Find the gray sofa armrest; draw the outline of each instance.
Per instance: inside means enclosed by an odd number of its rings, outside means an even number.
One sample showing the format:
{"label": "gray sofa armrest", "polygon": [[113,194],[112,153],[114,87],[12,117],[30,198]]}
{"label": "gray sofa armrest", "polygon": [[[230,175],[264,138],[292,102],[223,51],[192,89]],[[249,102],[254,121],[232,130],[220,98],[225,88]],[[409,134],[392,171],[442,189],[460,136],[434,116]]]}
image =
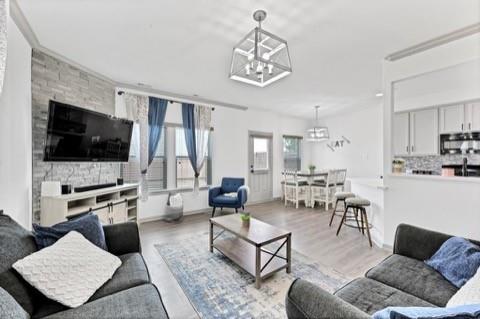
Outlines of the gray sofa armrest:
{"label": "gray sofa armrest", "polygon": [[109,252],[115,255],[121,255],[129,253],[141,253],[141,247],[138,227],[137,223],[133,222],[128,222],[116,224],[103,226],[107,246]]}
{"label": "gray sofa armrest", "polygon": [[319,319],[323,318],[334,319],[347,319],[351,318],[360,319],[371,319],[371,316],[350,304],[331,294],[319,287],[307,281],[300,279],[296,279],[291,285],[286,297],[286,311],[289,319],[306,318]]}
{"label": "gray sofa armrest", "polygon": [[393,253],[423,261],[430,258],[440,247],[445,241],[452,237],[451,235],[429,230],[414,226],[405,224],[400,224],[397,228],[394,242]]}

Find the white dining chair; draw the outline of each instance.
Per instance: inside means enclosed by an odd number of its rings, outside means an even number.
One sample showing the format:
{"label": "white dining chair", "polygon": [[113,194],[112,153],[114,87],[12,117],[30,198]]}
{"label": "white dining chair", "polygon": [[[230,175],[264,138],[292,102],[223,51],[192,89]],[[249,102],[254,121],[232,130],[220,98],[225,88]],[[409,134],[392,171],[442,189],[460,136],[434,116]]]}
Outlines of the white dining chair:
{"label": "white dining chair", "polygon": [[293,202],[298,210],[300,201],[304,201],[306,207],[308,207],[309,195],[309,186],[307,181],[298,177],[298,171],[291,171],[285,170],[283,173],[284,179],[283,183],[284,195],[284,202],[286,207],[289,202]]}
{"label": "white dining chair", "polygon": [[347,169],[340,169],[338,171],[337,169],[337,174],[336,179],[337,177],[336,186],[336,191],[339,192],[344,192],[345,190],[345,185]]}
{"label": "white dining chair", "polygon": [[331,204],[333,208],[334,200],[334,196],[336,192],[337,188],[337,181],[339,178],[341,170],[329,170],[324,182],[315,182],[310,186],[311,190],[311,207],[314,207],[316,202],[320,204],[324,204],[326,210],[328,210]]}

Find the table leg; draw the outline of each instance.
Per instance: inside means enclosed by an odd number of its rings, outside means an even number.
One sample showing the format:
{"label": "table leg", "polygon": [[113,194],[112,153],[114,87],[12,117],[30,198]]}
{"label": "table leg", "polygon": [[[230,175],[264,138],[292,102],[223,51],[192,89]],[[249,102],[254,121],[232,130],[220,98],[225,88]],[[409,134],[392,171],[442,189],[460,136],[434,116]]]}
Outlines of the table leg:
{"label": "table leg", "polygon": [[255,288],[259,289],[261,285],[261,248],[260,246],[256,246],[256,250],[255,267]]}
{"label": "table leg", "polygon": [[287,273],[291,273],[291,233],[287,238],[287,245],[286,250],[287,256],[287,267],[286,271]]}
{"label": "table leg", "polygon": [[210,226],[209,239],[209,248],[210,252],[213,252],[213,224],[214,223],[210,222]]}

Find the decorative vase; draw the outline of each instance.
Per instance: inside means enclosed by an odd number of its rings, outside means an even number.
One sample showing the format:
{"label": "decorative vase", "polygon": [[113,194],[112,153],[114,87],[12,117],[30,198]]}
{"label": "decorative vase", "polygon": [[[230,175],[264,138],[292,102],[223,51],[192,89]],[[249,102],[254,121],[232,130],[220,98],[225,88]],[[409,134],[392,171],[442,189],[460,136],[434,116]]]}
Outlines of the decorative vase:
{"label": "decorative vase", "polygon": [[393,173],[403,173],[404,171],[404,165],[402,164],[393,164],[392,167]]}

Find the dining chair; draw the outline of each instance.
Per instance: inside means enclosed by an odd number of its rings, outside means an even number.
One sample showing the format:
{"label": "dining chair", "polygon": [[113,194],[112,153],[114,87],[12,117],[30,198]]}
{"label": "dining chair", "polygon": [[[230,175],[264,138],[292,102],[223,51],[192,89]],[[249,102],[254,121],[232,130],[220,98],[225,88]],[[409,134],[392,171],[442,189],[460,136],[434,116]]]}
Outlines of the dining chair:
{"label": "dining chair", "polygon": [[337,188],[337,181],[340,174],[340,170],[329,170],[326,177],[324,181],[315,182],[310,185],[311,191],[311,207],[315,207],[315,202],[318,202],[319,204],[323,203],[325,207],[325,210],[328,210],[330,203],[333,207],[334,201],[334,196],[336,192]]}
{"label": "dining chair", "polygon": [[298,209],[300,201],[304,201],[306,207],[308,206],[309,196],[309,186],[307,181],[298,177],[298,171],[293,171],[285,170],[283,173],[284,179],[283,183],[284,193],[284,202],[286,207],[289,201],[290,202],[294,203],[297,209]]}
{"label": "dining chair", "polygon": [[337,177],[336,184],[336,191],[339,192],[344,192],[345,190],[345,185],[347,169],[340,169],[338,171],[337,169],[337,174],[336,179]]}

